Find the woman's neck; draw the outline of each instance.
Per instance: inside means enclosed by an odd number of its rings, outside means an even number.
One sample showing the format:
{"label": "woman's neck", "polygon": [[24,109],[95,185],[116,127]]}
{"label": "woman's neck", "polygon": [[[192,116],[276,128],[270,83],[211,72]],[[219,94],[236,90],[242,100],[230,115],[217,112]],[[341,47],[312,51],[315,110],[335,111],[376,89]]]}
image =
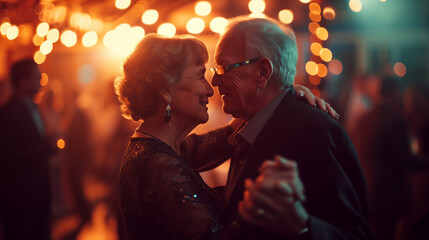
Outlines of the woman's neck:
{"label": "woman's neck", "polygon": [[183,127],[176,123],[173,119],[168,123],[162,120],[156,119],[150,119],[150,118],[143,121],[136,131],[135,136],[140,136],[145,135],[151,137],[157,138],[171,147],[174,151],[180,155],[180,146],[183,140],[189,133],[195,127]]}

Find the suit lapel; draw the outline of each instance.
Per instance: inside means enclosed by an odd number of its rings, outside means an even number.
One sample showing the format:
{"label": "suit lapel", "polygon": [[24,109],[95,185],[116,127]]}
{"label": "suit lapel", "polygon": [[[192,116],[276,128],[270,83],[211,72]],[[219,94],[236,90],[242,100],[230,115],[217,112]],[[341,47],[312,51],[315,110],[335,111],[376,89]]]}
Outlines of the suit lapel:
{"label": "suit lapel", "polygon": [[[231,204],[235,204],[242,196],[244,179],[247,178],[255,179],[258,175],[258,168],[263,161],[267,159],[272,159],[276,153],[277,146],[281,144],[283,139],[278,137],[278,131],[285,127],[290,120],[295,105],[293,103],[296,98],[294,89],[292,87],[277,107],[273,114],[267,122],[253,144],[250,148],[240,167],[236,167],[234,174],[235,176],[229,176],[228,180],[232,179],[227,185],[225,197],[225,201],[228,203],[232,200]],[[234,164],[239,164],[238,162]]]}

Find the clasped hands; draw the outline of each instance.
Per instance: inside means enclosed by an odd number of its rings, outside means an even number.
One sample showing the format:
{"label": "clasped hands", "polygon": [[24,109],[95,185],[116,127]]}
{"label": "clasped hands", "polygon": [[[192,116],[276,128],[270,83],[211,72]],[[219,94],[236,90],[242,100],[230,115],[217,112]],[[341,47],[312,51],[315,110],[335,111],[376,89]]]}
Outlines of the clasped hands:
{"label": "clasped hands", "polygon": [[249,223],[261,227],[277,234],[293,238],[302,233],[308,230],[307,226],[308,222],[308,214],[302,203],[306,201],[304,193],[304,187],[298,175],[298,168],[296,162],[289,160],[277,155],[274,160],[266,160],[259,169],[260,175],[253,181],[249,179],[245,179],[245,189],[243,199],[239,204],[239,214]]}

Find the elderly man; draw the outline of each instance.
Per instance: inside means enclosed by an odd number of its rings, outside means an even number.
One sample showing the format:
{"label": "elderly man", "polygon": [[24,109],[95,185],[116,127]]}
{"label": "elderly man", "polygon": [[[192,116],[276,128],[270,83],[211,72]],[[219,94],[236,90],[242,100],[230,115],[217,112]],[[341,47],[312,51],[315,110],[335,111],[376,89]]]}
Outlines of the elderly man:
{"label": "elderly man", "polygon": [[[218,65],[210,70],[213,76],[212,84],[217,87],[224,103],[223,111],[246,122],[230,139],[235,148],[224,193],[227,219],[233,220],[238,210],[238,205],[246,189],[245,199],[240,205],[240,213],[244,218],[253,219],[254,224],[266,230],[259,231],[249,227],[249,231],[255,231],[255,238],[269,238],[266,234],[272,234],[276,237],[298,237],[308,239],[371,239],[372,235],[367,224],[368,208],[366,186],[354,147],[342,127],[326,113],[298,100],[293,87],[294,78],[296,73],[297,53],[296,41],[293,32],[271,19],[258,19],[238,18],[230,21],[226,32],[219,41],[216,49],[215,58]],[[270,187],[257,185],[262,181],[253,182],[245,179],[255,179],[258,175],[258,170],[265,159],[273,159],[277,154],[297,162],[288,161],[277,157],[278,165],[264,166],[265,178],[273,178],[276,184]],[[301,196],[297,181],[289,181],[286,177],[280,182],[282,169],[289,169],[286,173],[298,175],[298,166],[307,201]]]}

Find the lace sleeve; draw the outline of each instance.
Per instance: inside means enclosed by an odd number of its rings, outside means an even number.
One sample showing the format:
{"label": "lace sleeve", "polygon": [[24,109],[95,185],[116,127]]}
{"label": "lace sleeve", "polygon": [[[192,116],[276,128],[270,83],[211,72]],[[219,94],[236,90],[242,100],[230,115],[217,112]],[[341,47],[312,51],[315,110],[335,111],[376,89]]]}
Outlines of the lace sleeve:
{"label": "lace sleeve", "polygon": [[222,229],[219,215],[221,202],[219,196],[205,184],[196,172],[187,167],[177,159],[165,154],[157,154],[156,166],[153,166],[155,171],[152,171],[153,176],[149,179],[153,179],[155,197],[159,210],[159,216],[162,222],[165,222],[172,234],[174,239],[217,239]]}
{"label": "lace sleeve", "polygon": [[233,148],[228,144],[228,138],[232,133],[231,127],[227,126],[226,127],[220,128],[201,135],[192,134],[187,137],[184,141],[181,146],[181,152],[183,157],[189,161],[188,164],[199,171],[206,171],[214,168],[218,166],[228,159],[229,159],[232,153]]}

